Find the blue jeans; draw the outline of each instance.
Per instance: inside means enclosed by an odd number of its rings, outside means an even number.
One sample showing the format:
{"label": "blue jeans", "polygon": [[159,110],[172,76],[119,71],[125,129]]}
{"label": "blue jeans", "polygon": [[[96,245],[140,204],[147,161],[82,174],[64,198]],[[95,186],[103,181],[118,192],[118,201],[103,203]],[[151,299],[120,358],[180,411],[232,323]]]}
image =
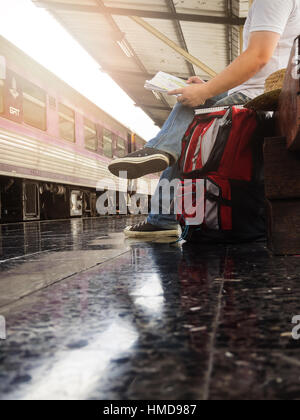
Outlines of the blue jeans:
{"label": "blue jeans", "polygon": [[[165,180],[171,181],[176,179],[180,179],[180,171],[177,163],[181,155],[182,141],[184,135],[195,116],[194,109],[186,107],[177,103],[158,135],[147,143],[146,147],[154,148],[168,153],[174,158],[176,163],[171,167],[167,168],[162,175],[160,181]],[[171,195],[170,200],[162,200],[160,187],[158,186],[152,199],[151,207],[153,212],[148,216],[148,222],[161,228],[173,230],[178,228],[178,223],[176,219],[176,215],[171,214],[171,203],[174,197],[173,194],[174,190],[171,190]],[[227,93],[208,100],[201,108],[205,108],[232,105],[241,105],[246,103],[250,99],[242,93],[236,93],[229,96]]]}

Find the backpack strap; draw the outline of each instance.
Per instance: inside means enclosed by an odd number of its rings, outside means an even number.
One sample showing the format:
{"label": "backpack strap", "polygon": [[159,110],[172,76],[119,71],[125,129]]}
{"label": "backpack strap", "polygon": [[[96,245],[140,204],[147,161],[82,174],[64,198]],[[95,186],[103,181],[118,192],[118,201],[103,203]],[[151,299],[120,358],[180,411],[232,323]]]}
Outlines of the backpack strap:
{"label": "backpack strap", "polygon": [[[217,172],[225,150],[229,137],[232,126],[232,108],[229,108],[228,112],[222,116],[218,115],[217,118],[224,118],[224,123],[220,126],[216,141],[213,148],[209,158],[207,162],[202,169],[197,170],[187,173],[182,173],[182,177],[186,179],[190,179],[201,178],[205,177],[208,173]],[[216,116],[211,116],[210,120],[216,118]]]}

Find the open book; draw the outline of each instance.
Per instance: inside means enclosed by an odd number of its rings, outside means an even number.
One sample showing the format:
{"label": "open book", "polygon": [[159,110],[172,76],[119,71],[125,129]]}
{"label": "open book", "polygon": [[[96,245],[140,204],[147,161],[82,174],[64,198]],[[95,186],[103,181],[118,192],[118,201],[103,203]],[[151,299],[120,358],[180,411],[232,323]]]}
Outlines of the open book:
{"label": "open book", "polygon": [[[163,72],[158,72],[156,76],[150,81],[146,81],[145,86],[147,90],[155,91],[156,92],[167,93],[171,91],[189,86],[185,80]],[[199,109],[195,109],[195,115],[207,114],[212,112],[216,112],[226,110],[231,107],[228,104],[227,106],[215,107],[207,108],[199,107]],[[236,108],[240,109],[244,109],[244,105],[235,105]]]}
{"label": "open book", "polygon": [[146,81],[145,86],[146,89],[149,90],[163,93],[167,93],[173,90],[183,88],[189,85],[184,80],[169,74],[163,72],[159,72],[152,80],[148,81]]}

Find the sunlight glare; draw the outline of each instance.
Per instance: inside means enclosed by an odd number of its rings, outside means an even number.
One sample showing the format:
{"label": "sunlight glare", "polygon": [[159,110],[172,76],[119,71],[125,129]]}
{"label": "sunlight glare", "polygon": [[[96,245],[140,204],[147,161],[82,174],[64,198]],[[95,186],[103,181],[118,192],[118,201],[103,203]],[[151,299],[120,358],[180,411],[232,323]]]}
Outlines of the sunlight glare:
{"label": "sunlight glare", "polygon": [[0,0],[0,34],[41,64],[47,68],[105,111],[147,140],[149,140],[157,134],[158,128],[148,116],[139,108],[135,107],[134,103],[122,89],[106,74],[102,72],[99,65],[56,21],[46,10],[37,7],[29,0]]}

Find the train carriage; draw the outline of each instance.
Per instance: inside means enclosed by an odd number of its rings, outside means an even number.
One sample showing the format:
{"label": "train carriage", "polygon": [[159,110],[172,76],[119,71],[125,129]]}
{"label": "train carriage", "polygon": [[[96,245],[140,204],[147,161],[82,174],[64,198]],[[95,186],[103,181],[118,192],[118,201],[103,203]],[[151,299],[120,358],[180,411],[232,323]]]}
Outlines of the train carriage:
{"label": "train carriage", "polygon": [[[2,37],[0,37],[0,177],[1,199],[1,222],[77,217],[97,216],[96,203],[99,196],[105,191],[119,192],[114,197],[123,196],[128,202],[128,194],[137,194],[149,198],[154,190],[157,180],[155,176],[132,182],[115,178],[107,170],[108,163],[115,157],[121,157],[144,146],[145,141],[126,127],[99,108],[61,80],[33,60]],[[118,212],[118,199],[114,204]]]}

